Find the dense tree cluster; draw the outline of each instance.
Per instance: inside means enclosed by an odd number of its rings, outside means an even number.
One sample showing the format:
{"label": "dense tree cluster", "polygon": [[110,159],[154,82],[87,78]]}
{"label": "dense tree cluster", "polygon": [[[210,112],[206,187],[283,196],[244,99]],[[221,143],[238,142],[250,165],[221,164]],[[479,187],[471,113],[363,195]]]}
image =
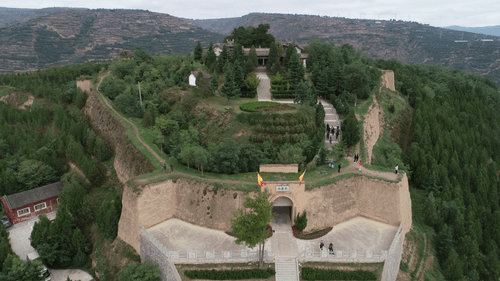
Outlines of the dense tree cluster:
{"label": "dense tree cluster", "polygon": [[354,104],[355,98],[367,99],[373,89],[377,87],[380,79],[381,73],[374,65],[374,61],[364,56],[361,52],[356,52],[352,46],[345,44],[340,47],[336,47],[332,44],[323,43],[319,40],[313,40],[308,47],[308,52],[307,67],[311,72],[311,78],[318,95],[330,101],[340,114],[347,114],[351,105]]}
{"label": "dense tree cluster", "polygon": [[426,223],[434,228],[436,232],[435,246],[442,271],[447,280],[496,280],[500,274],[500,266],[498,246],[500,242],[500,224],[499,181],[498,177],[500,154],[500,99],[498,86],[485,78],[437,66],[406,65],[393,61],[377,61],[377,66],[382,69],[391,69],[395,71],[397,90],[409,99],[410,104],[414,107],[414,115],[412,119],[412,131],[409,150],[405,154],[405,162],[412,168],[411,185],[425,191],[427,195],[423,209],[426,215]]}
{"label": "dense tree cluster", "polygon": [[260,25],[256,28],[252,26],[245,28],[241,25],[239,28],[235,28],[231,34],[223,40],[226,42],[229,40],[234,40],[235,44],[239,44],[242,46],[247,48],[256,47],[268,48],[276,41],[273,35],[267,33],[270,28],[270,24],[258,24]]}

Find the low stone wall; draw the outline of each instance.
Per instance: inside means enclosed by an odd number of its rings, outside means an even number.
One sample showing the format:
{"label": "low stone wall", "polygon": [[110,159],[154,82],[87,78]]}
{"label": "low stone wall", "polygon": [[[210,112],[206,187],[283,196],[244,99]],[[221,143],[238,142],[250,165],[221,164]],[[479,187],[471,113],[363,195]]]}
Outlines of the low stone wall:
{"label": "low stone wall", "polygon": [[159,242],[152,236],[141,226],[140,235],[140,250],[141,262],[145,262],[147,260],[159,265],[161,271],[161,275],[160,277],[162,281],[181,281],[181,278],[173,262],[169,260],[168,255],[169,251]]}
{"label": "low stone wall", "polygon": [[389,249],[388,256],[384,264],[382,275],[382,281],[396,281],[397,276],[399,271],[400,263],[402,256],[403,244],[404,236],[403,227],[403,223],[401,223],[397,231]]}
{"label": "low stone wall", "polygon": [[328,249],[325,248],[324,250],[308,250],[302,253],[299,258],[299,262],[323,262],[346,263],[378,263],[386,261],[388,257],[388,251],[381,250],[380,252],[374,252],[367,250],[340,250],[334,249],[334,255],[329,253]]}
{"label": "low stone wall", "polygon": [[322,262],[349,263],[375,263],[384,262],[384,264],[381,281],[396,281],[397,276],[399,271],[400,263],[402,256],[404,231],[403,224],[401,222],[388,251],[383,250],[379,252],[373,252],[365,250],[334,250],[335,255],[330,254],[326,247],[324,251],[316,250],[310,250],[300,253],[299,261],[302,262],[311,262],[309,261]]}
{"label": "low stone wall", "polygon": [[264,172],[273,173],[298,173],[298,164],[263,164],[259,166],[259,172],[264,173]]}

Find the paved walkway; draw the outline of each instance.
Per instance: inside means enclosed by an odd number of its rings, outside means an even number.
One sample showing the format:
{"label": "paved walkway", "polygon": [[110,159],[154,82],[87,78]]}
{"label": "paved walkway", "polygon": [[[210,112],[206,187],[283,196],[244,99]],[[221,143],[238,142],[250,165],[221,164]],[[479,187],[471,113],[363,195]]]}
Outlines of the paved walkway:
{"label": "paved walkway", "polygon": [[[326,128],[326,124],[327,124],[331,127],[333,126],[336,132],[338,127],[339,129],[341,125],[341,122],[335,108],[334,108],[332,104],[323,99],[319,99],[323,106],[325,111],[325,118],[324,122]],[[327,139],[325,134],[325,145],[329,148],[334,144],[338,143],[341,137],[340,133],[337,139],[334,134],[332,138],[332,143],[330,143],[329,139]]]}
{"label": "paved walkway", "polygon": [[271,94],[270,91],[271,86],[270,85],[270,80],[267,74],[267,69],[264,67],[258,67],[255,71],[256,76],[260,79],[260,83],[258,88],[257,89],[258,97],[258,101],[265,101],[282,103],[287,104],[292,104],[295,102],[292,100],[272,100]]}
{"label": "paved walkway", "polygon": [[[334,243],[334,250],[364,250],[378,253],[382,250],[388,250],[397,230],[396,226],[389,225],[361,217],[357,217],[334,226],[328,234],[320,238],[311,240],[303,240],[295,238],[292,233],[290,219],[280,222],[274,219],[272,224],[274,232],[273,236],[266,241],[265,249],[271,257],[291,257],[296,258],[307,250],[319,250],[320,241],[323,240],[326,247],[330,243]],[[204,251],[235,251],[249,249],[245,246],[234,244],[235,238],[221,231],[213,230],[187,223],[177,219],[170,219],[146,230],[152,235],[170,251],[178,251],[185,254],[187,250],[196,251],[198,256],[203,256]]]}

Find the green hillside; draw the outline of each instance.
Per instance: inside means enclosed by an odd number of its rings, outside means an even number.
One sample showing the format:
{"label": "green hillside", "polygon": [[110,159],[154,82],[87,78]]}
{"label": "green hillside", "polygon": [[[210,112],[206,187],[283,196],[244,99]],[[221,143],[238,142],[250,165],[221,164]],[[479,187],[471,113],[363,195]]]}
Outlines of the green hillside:
{"label": "green hillside", "polygon": [[[204,57],[153,55],[138,47],[132,59],[115,60],[107,64],[86,63],[19,75],[0,75],[0,96],[9,95],[9,103],[0,102],[0,190],[5,194],[11,194],[61,179],[70,185],[59,212],[69,211],[73,216],[62,215],[57,230],[47,224],[36,225],[37,234],[52,233],[45,244],[35,242],[35,248],[42,247],[42,258],[51,266],[88,268],[89,254],[106,261],[94,269],[112,279],[124,265],[138,259],[132,250],[110,251],[122,243],[115,236],[121,209],[121,183],[117,180],[113,166],[113,143],[107,143],[91,128],[89,118],[83,111],[87,96],[77,89],[75,81],[80,77],[93,79],[95,88],[100,77],[105,77],[99,89],[113,109],[137,126],[140,136],[158,157],[138,142],[130,125],[113,113],[128,130],[127,135],[157,170],[130,180],[129,184],[136,189],[148,182],[180,177],[209,182],[220,188],[253,190],[257,187],[255,171],[261,163],[298,163],[309,172],[304,175],[310,189],[351,175],[330,176],[325,160],[329,157],[341,162],[347,147],[345,143],[333,146],[330,152],[324,148],[324,109],[314,103],[303,103],[286,107],[264,108],[252,113],[241,111],[240,105],[257,99],[220,96],[237,88],[223,88],[227,81],[245,87],[241,82],[245,78],[228,75],[238,63],[235,57],[222,73],[204,63]],[[300,84],[307,76],[306,92],[319,94],[342,108],[341,118],[345,119],[364,114],[375,97],[381,105],[385,121],[384,132],[373,149],[373,162],[366,169],[391,170],[396,162],[409,175],[415,227],[406,238],[416,248],[402,261],[401,270],[415,280],[422,277],[428,280],[496,280],[500,273],[498,246],[500,242],[499,174],[500,124],[500,95],[497,85],[486,78],[442,67],[404,64],[397,61],[372,60],[348,46],[337,47],[316,42],[312,50],[313,58],[303,77],[291,82]],[[378,69],[394,70],[397,91],[378,91]],[[212,73],[212,81],[200,80],[198,87],[187,86],[189,72],[196,69],[206,69]],[[17,109],[17,102],[24,102],[23,93],[33,94],[36,100],[29,110]],[[74,173],[68,174],[70,161],[80,168],[88,183]],[[177,174],[163,173],[160,168],[164,162],[175,166]],[[296,175],[264,174],[264,178],[291,180]],[[353,87],[352,81],[364,81],[364,87]],[[280,75],[290,75],[291,69],[281,68]],[[51,258],[51,254],[61,252],[60,258]],[[322,84],[322,75],[331,79]],[[360,142],[363,160],[364,143]],[[7,257],[0,250],[0,258]]]}

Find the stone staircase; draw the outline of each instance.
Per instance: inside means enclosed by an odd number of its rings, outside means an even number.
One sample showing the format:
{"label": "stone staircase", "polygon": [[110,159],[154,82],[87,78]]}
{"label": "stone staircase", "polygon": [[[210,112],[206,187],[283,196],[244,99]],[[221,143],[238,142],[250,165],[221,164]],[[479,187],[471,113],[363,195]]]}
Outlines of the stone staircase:
{"label": "stone staircase", "polygon": [[[326,101],[322,99],[320,99],[325,111],[325,118],[324,123],[325,121],[325,128],[327,123],[331,126],[329,127],[334,126],[336,132],[338,126],[340,126],[340,120],[338,115],[333,105]],[[339,134],[339,139],[336,139],[335,136],[332,138],[332,145],[337,143],[340,139],[340,135]],[[329,140],[328,141],[325,137],[325,143],[327,147],[331,147]]]}
{"label": "stone staircase", "polygon": [[299,281],[299,275],[297,259],[295,257],[283,256],[278,256],[276,257],[275,258],[275,273],[276,271],[275,280],[278,281]]}

